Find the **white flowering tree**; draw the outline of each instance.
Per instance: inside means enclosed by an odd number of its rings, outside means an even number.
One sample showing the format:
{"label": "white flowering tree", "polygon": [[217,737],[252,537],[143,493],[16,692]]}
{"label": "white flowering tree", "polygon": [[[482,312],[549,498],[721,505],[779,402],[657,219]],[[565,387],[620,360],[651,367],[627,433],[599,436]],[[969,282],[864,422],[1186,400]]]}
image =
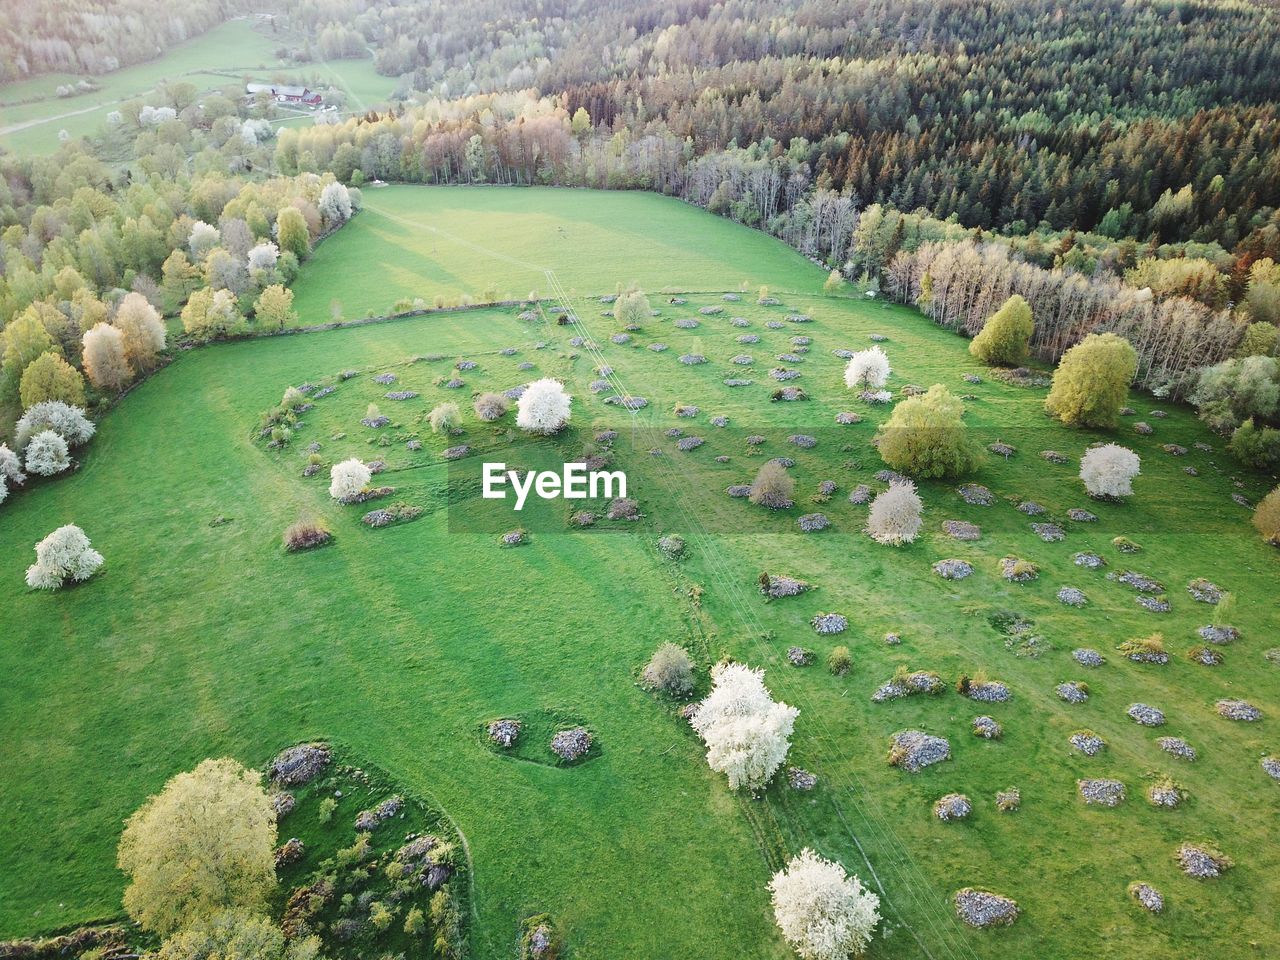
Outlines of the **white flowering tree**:
{"label": "white flowering tree", "polygon": [[868,349],[854,353],[847,363],[844,376],[846,384],[849,388],[865,392],[881,390],[892,373],[888,357],[880,347],[874,346]]}
{"label": "white flowering tree", "polygon": [[1140,474],[1140,457],[1133,451],[1117,444],[1107,444],[1089,449],[1081,458],[1080,476],[1090,496],[1105,498],[1122,498],[1133,495],[1132,480]]}
{"label": "white flowering tree", "polygon": [[247,265],[250,272],[262,271],[267,272],[275,269],[279,256],[279,247],[272,241],[263,241],[251,248],[247,255]]}
{"label": "white flowering tree", "polygon": [[340,225],[350,218],[352,214],[352,203],[348,188],[342,183],[335,181],[326,185],[321,192],[318,205],[319,211],[326,223]]}
{"label": "white flowering tree", "polygon": [[32,589],[56,589],[61,587],[69,580],[80,582],[88,580],[104,562],[103,557],[91,547],[91,543],[81,528],[73,524],[58,528],[46,537],[35,546],[36,562],[26,570],[26,582]]}
{"label": "white flowering tree", "polygon": [[19,450],[24,450],[33,436],[44,431],[53,431],[63,438],[71,448],[89,441],[95,431],[94,424],[88,420],[82,408],[59,401],[49,400],[35,404],[26,410],[15,426],[15,447]]}
{"label": "white flowering tree", "polygon": [[221,234],[217,227],[202,221],[195,221],[192,226],[188,241],[188,245],[193,261],[202,261],[209,252],[221,242]]}
{"label": "white flowering tree", "polygon": [[26,477],[21,467],[21,462],[17,454],[12,451],[6,444],[0,442],[0,478],[7,483],[16,485],[21,484],[25,481]]}
{"label": "white flowering tree", "polygon": [[707,746],[707,762],[712,769],[726,774],[732,789],[748,788],[754,790],[764,786],[785,761],[798,709],[774,700],[763,682],[764,671],[733,663],[721,663],[712,669],[713,688],[699,706],[691,724]]}
{"label": "white flowering tree", "polygon": [[892,481],[889,488],[878,495],[870,505],[865,530],[877,543],[898,546],[915,541],[921,528],[923,504],[912,481]]}
{"label": "white flowering tree", "polygon": [[803,960],[845,960],[863,955],[880,920],[878,895],[864,889],[857,875],[848,875],[841,864],[823,859],[810,849],[805,849],[773,877],[769,885],[776,922],[784,937]]}
{"label": "white flowering tree", "polygon": [[27,472],[41,476],[51,476],[69,469],[70,461],[67,442],[58,434],[49,429],[35,435],[27,445],[25,465]]}
{"label": "white flowering tree", "polygon": [[352,458],[335,464],[331,469],[331,481],[329,492],[332,498],[342,503],[353,503],[370,483],[372,472],[368,466],[357,458]]}
{"label": "white flowering tree", "polygon": [[549,435],[556,433],[568,423],[571,415],[571,398],[560,381],[548,377],[531,382],[517,402],[517,426],[530,433]]}

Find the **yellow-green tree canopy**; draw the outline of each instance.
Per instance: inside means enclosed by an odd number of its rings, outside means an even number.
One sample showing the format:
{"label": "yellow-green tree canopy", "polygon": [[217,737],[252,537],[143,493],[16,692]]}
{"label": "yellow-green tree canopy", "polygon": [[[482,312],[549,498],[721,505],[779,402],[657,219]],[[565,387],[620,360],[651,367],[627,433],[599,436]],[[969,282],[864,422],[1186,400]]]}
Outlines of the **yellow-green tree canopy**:
{"label": "yellow-green tree canopy", "polygon": [[651,307],[646,295],[637,288],[633,287],[619,293],[614,305],[614,316],[619,325],[625,327],[631,325],[639,326],[651,318]]}
{"label": "yellow-green tree canopy", "polygon": [[194,771],[176,775],[128,819],[118,848],[118,865],[131,879],[124,895],[125,910],[145,929],[167,936],[230,908],[262,914],[269,892],[275,883],[274,848],[276,837],[275,814],[257,771],[249,770],[230,758],[204,760]]}
{"label": "yellow-green tree canopy", "polygon": [[881,458],[894,470],[920,478],[953,477],[969,472],[977,462],[978,454],[962,419],[963,407],[960,401],[941,384],[932,386],[924,395],[909,398],[899,403],[877,433],[877,445]]}
{"label": "yellow-green tree canopy", "polygon": [[293,252],[301,261],[310,253],[310,235],[305,218],[300,210],[292,205],[279,210],[276,224],[277,244],[281,250]]}
{"label": "yellow-green tree canopy", "polygon": [[147,960],[314,960],[320,950],[319,937],[300,937],[286,942],[281,930],[267,917],[240,910],[228,910],[198,921],[167,939],[156,953]]}
{"label": "yellow-green tree canopy", "polygon": [[60,401],[67,404],[81,407],[85,406],[84,380],[80,373],[55,352],[45,352],[30,363],[23,372],[20,383],[19,396],[24,410],[46,400]]}
{"label": "yellow-green tree canopy", "polygon": [[294,295],[292,291],[280,284],[273,284],[264,289],[254,304],[254,314],[259,325],[267,329],[281,329],[296,322],[297,314],[293,307]]}
{"label": "yellow-green tree canopy", "polygon": [[986,363],[1009,366],[1016,366],[1026,361],[1029,350],[1029,341],[1034,328],[1031,308],[1022,296],[1015,294],[1008,298],[998,311],[989,318],[982,329],[969,345],[971,354]]}
{"label": "yellow-green tree canopy", "polygon": [[1046,401],[1046,411],[1069,425],[1110,428],[1115,426],[1137,369],[1137,353],[1127,340],[1113,333],[1091,334],[1065,353],[1054,375],[1052,386]]}

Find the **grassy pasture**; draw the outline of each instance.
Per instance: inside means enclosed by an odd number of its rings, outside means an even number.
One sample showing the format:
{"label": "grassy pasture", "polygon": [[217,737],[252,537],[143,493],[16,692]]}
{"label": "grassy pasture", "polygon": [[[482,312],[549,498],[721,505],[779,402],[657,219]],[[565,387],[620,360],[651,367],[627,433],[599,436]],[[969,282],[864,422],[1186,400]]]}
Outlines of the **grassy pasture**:
{"label": "grassy pasture", "polygon": [[205,91],[236,83],[244,74],[266,79],[277,76],[289,80],[319,75],[348,93],[350,110],[375,105],[389,95],[396,81],[376,74],[371,59],[318,62],[302,68],[282,67],[273,52],[282,39],[246,20],[233,20],[225,23],[151,61],[127,67],[95,78],[100,89],[61,99],[54,94],[58,85],[74,84],[82,77],[69,74],[44,74],[29,80],[0,85],[0,145],[16,153],[53,153],[57,148],[59,131],[65,129],[74,138],[94,134],[106,123],[106,115],[124,100],[145,96],[165,81],[189,81]]}
{"label": "grassy pasture", "polygon": [[[906,309],[812,295],[822,274],[764,238],[661,198],[562,191],[412,191],[369,191],[370,203],[429,218],[440,230],[394,261],[409,229],[381,239],[372,209],[323,245],[298,286],[304,322],[339,289],[385,309],[387,299],[435,292],[416,278],[438,263],[458,291],[501,282],[517,265],[439,240],[444,231],[522,261],[546,263],[581,294],[633,279],[649,286],[736,289],[742,280],[797,291],[773,309],[705,293],[668,305],[623,347],[598,303],[580,301],[581,316],[626,388],[651,402],[635,419],[590,392],[594,358],[567,343],[574,330],[517,321],[516,310],[481,310],[195,350],[144,384],[103,422],[77,473],[22,494],[0,511],[0,607],[11,613],[0,657],[10,696],[0,699],[2,805],[15,828],[0,838],[0,934],[13,935],[116,913],[122,881],[111,863],[121,820],[174,772],[221,753],[260,763],[289,741],[328,735],[445,808],[467,836],[475,861],[475,955],[509,957],[521,917],[551,911],[580,957],[783,957],[762,884],[784,857],[810,845],[872,881],[863,850],[890,899],[875,957],[998,957],[1264,956],[1273,939],[1280,856],[1270,838],[1280,796],[1257,762],[1275,743],[1280,677],[1261,651],[1275,645],[1277,556],[1258,542],[1232,492],[1256,499],[1267,485],[1193,442],[1217,443],[1183,408],[1132,398],[1155,434],[1115,433],[1144,458],[1133,503],[1091,504],[1075,476],[1079,454],[1103,434],[1066,430],[1042,415],[1043,391],[959,378],[982,370],[954,337]],[[565,377],[577,399],[572,429],[518,453],[557,462],[580,453],[600,426],[620,430],[614,453],[647,517],[574,533],[535,529],[531,544],[511,550],[451,527],[442,448],[465,441],[482,461],[516,445],[469,414],[470,395],[546,375]],[[888,410],[867,410],[844,390],[833,348],[861,349],[873,332],[888,336],[894,388],[938,382],[971,394],[966,422],[984,445],[1000,438],[1019,447],[1010,461],[991,456],[972,479],[996,493],[993,507],[966,506],[946,483],[925,483],[926,535],[903,550],[877,546],[859,533],[866,512],[844,498],[882,467],[869,441]],[[702,668],[726,653],[764,667],[775,695],[801,708],[791,759],[823,778],[812,795],[773,786],[762,801],[731,797],[673,707],[637,689],[633,678],[653,648],[668,638],[688,644]],[[420,520],[378,530],[326,497],[327,474],[304,480],[305,445],[315,439],[327,464],[352,455],[385,459],[392,497],[429,508]],[[76,521],[108,560],[96,580],[54,596],[29,594],[21,583],[31,544],[57,525]],[[584,722],[598,735],[599,753],[576,767],[556,768],[533,739],[509,758],[485,745],[480,725],[503,714],[523,716],[540,739],[559,722]],[[876,705],[869,697],[900,663],[954,677],[981,668],[1013,688],[1009,704],[974,704],[952,692]],[[292,446],[272,453],[254,438],[256,418],[289,384],[329,382],[344,368],[360,371],[308,412]],[[722,492],[780,454],[796,459],[797,508],[769,515]],[[985,886],[1017,898],[1025,913],[1011,928],[983,933],[958,926],[946,898],[963,885]],[[911,777],[885,766],[888,735],[910,726],[949,737],[954,759]],[[1216,882],[1183,878],[1171,856],[1180,839],[1213,839],[1237,864]],[[809,402],[770,404],[768,370],[797,334],[814,338],[798,368]],[[278,533],[304,511],[331,524],[337,542],[308,555],[284,556]],[[1198,625],[1231,622],[1243,632],[1216,669],[1186,661]],[[1105,573],[1134,568],[1166,583],[1173,612],[1150,614]],[[988,622],[1001,609],[1029,618],[1050,649],[1021,657]],[[1109,775],[1125,781],[1129,798],[1115,810],[1085,808],[1074,780]],[[1162,630],[1173,658],[1165,667],[1125,662],[1116,643]],[[810,580],[817,591],[765,605],[754,586],[761,568]],[[446,398],[464,407],[465,435],[447,440],[428,433],[425,412]],[[1152,808],[1143,792],[1155,773],[1174,775],[1190,795],[1177,811]],[[975,801],[970,820],[945,826],[930,816],[932,801],[954,790]],[[1124,893],[1131,879],[1152,881],[1168,898],[1162,917],[1145,914]],[[1226,695],[1246,697],[1265,712],[1260,724],[1230,723],[1212,709]],[[1009,586],[995,568],[1006,553],[1039,563],[1039,581]],[[1192,601],[1183,587],[1201,575],[1232,591],[1219,609]],[[1083,726],[1103,734],[1110,747],[1092,760],[1073,753],[1065,738]],[[1168,726],[1147,731],[1123,715],[1134,700],[1164,708]],[[1201,754],[1191,765],[1156,748],[1159,734],[1185,735]],[[970,579],[945,584],[929,565],[951,555],[974,563]],[[835,679],[820,664],[837,642],[854,649],[854,671]],[[849,632],[817,637],[807,622],[819,610],[845,613]],[[663,561],[652,542],[666,531],[690,538],[687,559]],[[980,523],[982,540],[956,544],[940,532],[946,518]],[[1070,678],[1089,682],[1090,701],[1073,707],[1055,698],[1054,685]],[[968,727],[983,712],[1005,725],[1003,741],[978,741]],[[437,385],[460,357],[478,361],[459,391]],[[1099,648],[1109,662],[1090,672],[1069,657],[1076,645]],[[1066,541],[1041,543],[1030,520],[1062,520]],[[1020,786],[1022,811],[997,814],[994,790]],[[794,518],[819,510],[833,529],[800,536]],[[1077,611],[1054,599],[1063,584],[1083,588],[1091,603]],[[382,432],[358,424],[370,401],[395,421]],[[674,425],[708,442],[686,454],[663,431]],[[1070,558],[1085,549],[1106,557],[1106,571],[1083,571]],[[791,644],[816,650],[812,668],[785,665]],[[1117,534],[1139,541],[1144,552],[1125,558],[1109,545]],[[824,478],[840,485],[828,504],[806,502]],[[1012,508],[1022,498],[1044,504],[1047,517],[1030,518]],[[1094,525],[1064,520],[1076,505],[1100,516]],[[839,410],[863,412],[866,423],[836,428]],[[559,210],[569,239],[555,242],[549,211]],[[811,451],[785,443],[792,432],[817,436]],[[698,404],[697,418],[675,419],[675,403]],[[799,310],[813,323],[765,326]],[[1068,454],[1066,467],[1043,462],[1043,448]],[[742,438],[755,432],[770,439],[753,455]],[[697,351],[711,362],[687,368],[676,357]],[[396,388],[420,393],[403,403],[382,398]],[[751,377],[751,387],[725,388],[725,376]],[[738,352],[756,358],[751,369],[727,364]],[[1160,449],[1170,441],[1191,448],[1181,459]],[[647,221],[654,235],[623,245]],[[675,245],[708,259],[675,257]]]}

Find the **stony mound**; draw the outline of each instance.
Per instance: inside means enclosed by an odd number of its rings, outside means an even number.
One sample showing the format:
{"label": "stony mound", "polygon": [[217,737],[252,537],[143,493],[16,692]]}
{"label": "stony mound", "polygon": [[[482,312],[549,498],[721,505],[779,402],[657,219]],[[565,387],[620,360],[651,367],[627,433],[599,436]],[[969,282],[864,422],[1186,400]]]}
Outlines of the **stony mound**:
{"label": "stony mound", "polygon": [[325,770],[332,759],[332,752],[327,744],[319,742],[301,744],[288,748],[277,755],[268,769],[268,775],[274,784],[286,786],[298,786],[309,782]]}
{"label": "stony mound", "polygon": [[964,888],[954,894],[953,900],[958,917],[970,926],[981,928],[1012,924],[1020,912],[1018,906],[1013,899],[988,891],[972,888]]}
{"label": "stony mound", "polygon": [[950,758],[949,742],[944,738],[933,736],[918,730],[905,730],[893,735],[888,758],[889,764],[912,773]]}

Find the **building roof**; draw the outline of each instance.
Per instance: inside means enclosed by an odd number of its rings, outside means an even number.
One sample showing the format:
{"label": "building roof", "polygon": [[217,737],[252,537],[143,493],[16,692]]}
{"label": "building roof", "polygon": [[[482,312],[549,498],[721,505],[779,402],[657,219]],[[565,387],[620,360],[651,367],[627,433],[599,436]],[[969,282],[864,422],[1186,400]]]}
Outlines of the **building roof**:
{"label": "building roof", "polygon": [[309,89],[303,86],[280,85],[257,83],[248,83],[245,90],[250,94],[264,92],[278,96],[303,97],[310,93]]}

